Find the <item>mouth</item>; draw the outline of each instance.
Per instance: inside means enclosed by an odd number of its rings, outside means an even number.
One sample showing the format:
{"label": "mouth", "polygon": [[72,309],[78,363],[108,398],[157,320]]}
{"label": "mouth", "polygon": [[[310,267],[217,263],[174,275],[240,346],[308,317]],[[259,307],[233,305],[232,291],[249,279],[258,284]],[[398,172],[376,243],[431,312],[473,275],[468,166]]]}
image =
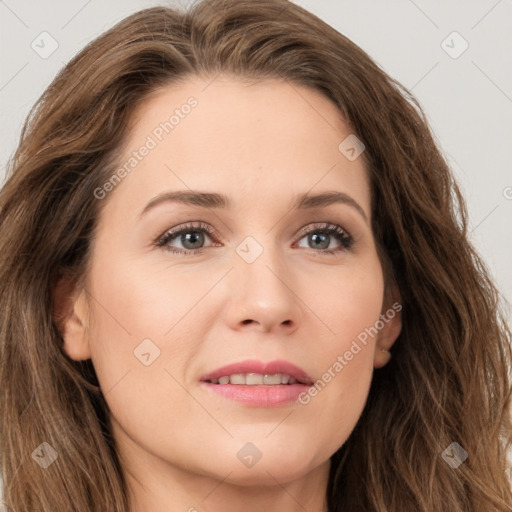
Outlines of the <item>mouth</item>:
{"label": "mouth", "polygon": [[246,373],[235,374],[222,376],[217,379],[214,378],[204,381],[213,384],[227,385],[225,384],[238,385],[254,386],[261,385],[271,386],[282,385],[290,385],[297,384],[309,385],[310,383],[304,381],[283,373],[272,374]]}
{"label": "mouth", "polygon": [[290,362],[283,360],[277,360],[265,363],[258,360],[248,360],[227,365],[217,369],[201,377],[201,381],[216,384],[221,384],[244,385],[248,386],[255,385],[290,385],[297,384],[310,385],[314,382],[303,369]]}
{"label": "mouth", "polygon": [[222,367],[204,376],[200,379],[203,386],[209,391],[228,399],[253,407],[272,407],[284,405],[297,400],[298,396],[313,384],[313,380],[299,367],[286,361],[280,360],[267,363],[259,361],[245,361]]}

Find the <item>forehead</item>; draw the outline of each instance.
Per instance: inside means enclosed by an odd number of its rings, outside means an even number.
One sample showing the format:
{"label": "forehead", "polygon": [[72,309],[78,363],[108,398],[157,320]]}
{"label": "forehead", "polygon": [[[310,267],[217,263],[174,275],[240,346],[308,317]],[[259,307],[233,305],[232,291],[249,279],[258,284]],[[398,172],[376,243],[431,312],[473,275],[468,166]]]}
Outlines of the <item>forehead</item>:
{"label": "forehead", "polygon": [[337,108],[331,101],[316,90],[283,80],[265,80],[250,83],[232,77],[220,76],[212,79],[192,77],[180,83],[159,89],[138,106],[131,119],[129,132],[118,164],[125,167],[124,177],[113,195],[123,195],[136,202],[136,197],[149,197],[168,189],[187,189],[220,191],[233,198],[235,208],[245,205],[241,198],[258,197],[267,202],[297,194],[310,190],[334,188],[358,196],[358,201],[368,206],[369,195],[363,158],[350,161],[340,150],[340,145],[352,133]]}

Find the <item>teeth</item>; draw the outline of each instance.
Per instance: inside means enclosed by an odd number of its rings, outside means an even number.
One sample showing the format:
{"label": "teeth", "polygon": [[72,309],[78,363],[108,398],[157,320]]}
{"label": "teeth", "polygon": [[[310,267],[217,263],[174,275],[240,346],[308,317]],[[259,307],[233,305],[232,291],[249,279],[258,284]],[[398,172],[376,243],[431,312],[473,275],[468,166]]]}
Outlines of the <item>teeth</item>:
{"label": "teeth", "polygon": [[241,385],[246,384],[246,379],[244,374],[236,374],[230,376],[230,383],[232,384]]}
{"label": "teeth", "polygon": [[263,375],[254,373],[248,373],[245,378],[246,382],[244,383],[247,385],[262,385],[263,383]]}
{"label": "teeth", "polygon": [[212,379],[211,382],[215,384],[250,385],[284,385],[297,383],[297,379],[285,374],[264,375],[255,373],[248,373],[246,374],[235,374],[228,376],[223,376],[218,379]]}
{"label": "teeth", "polygon": [[282,378],[281,374],[276,374],[274,375],[263,375],[262,380],[263,384],[270,385],[280,385],[281,383]]}

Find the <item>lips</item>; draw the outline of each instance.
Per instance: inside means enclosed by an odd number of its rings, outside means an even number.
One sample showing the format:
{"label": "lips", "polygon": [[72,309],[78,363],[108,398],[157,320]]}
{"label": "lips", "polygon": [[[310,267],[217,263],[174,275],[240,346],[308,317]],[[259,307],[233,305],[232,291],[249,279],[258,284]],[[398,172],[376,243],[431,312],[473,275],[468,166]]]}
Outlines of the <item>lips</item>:
{"label": "lips", "polygon": [[222,377],[241,374],[257,374],[267,376],[279,374],[287,375],[296,380],[298,384],[311,385],[313,381],[306,372],[297,366],[285,360],[276,360],[266,363],[256,360],[247,360],[241,362],[228,365],[217,369],[201,377],[201,382],[216,382]]}
{"label": "lips", "polygon": [[228,400],[244,407],[261,408],[279,407],[297,404],[298,397],[314,382],[305,371],[290,362],[282,360],[277,360],[265,363],[257,360],[248,360],[221,367],[201,377],[200,387],[211,396],[221,397],[222,400]]}

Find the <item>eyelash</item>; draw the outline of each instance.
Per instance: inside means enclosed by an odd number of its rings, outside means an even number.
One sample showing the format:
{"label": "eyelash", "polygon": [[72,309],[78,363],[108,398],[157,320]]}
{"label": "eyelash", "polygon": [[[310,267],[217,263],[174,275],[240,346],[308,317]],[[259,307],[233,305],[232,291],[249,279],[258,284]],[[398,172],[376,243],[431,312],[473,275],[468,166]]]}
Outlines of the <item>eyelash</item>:
{"label": "eyelash", "polygon": [[[193,249],[180,249],[167,246],[169,242],[180,235],[191,232],[205,232],[210,238],[219,238],[215,230],[206,224],[199,222],[199,225],[188,224],[182,227],[167,232],[156,241],[155,246],[170,252],[183,255],[192,254],[201,254],[205,248]],[[329,223],[324,223],[320,225],[315,225],[311,230],[301,231],[298,241],[311,233],[317,233],[325,235],[334,235],[340,242],[342,247],[334,249],[325,249],[317,251],[313,250],[322,254],[333,255],[337,254],[338,252],[351,250],[354,242],[353,237],[345,230],[339,226]]]}

